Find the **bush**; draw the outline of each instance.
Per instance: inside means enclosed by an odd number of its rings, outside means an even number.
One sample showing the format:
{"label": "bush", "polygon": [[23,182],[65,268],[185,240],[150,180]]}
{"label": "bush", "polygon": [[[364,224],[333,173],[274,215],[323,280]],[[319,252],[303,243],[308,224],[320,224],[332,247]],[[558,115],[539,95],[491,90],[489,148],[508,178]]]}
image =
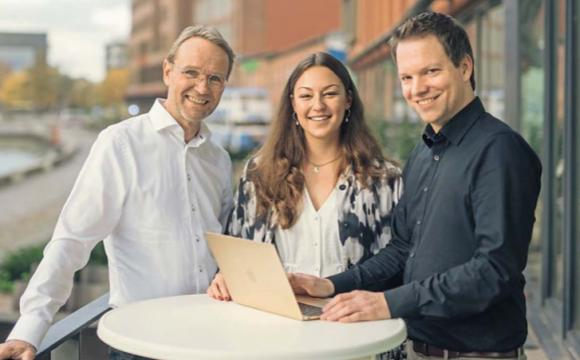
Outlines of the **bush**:
{"label": "bush", "polygon": [[418,121],[417,123],[406,120],[399,122],[389,121],[382,119],[371,119],[368,124],[373,134],[387,157],[392,158],[398,161],[403,165],[408,158],[416,143],[420,141],[420,137],[425,125]]}
{"label": "bush", "polygon": [[108,263],[105,251],[103,242],[99,242],[96,246],[92,251],[89,261],[89,264],[98,265],[107,265]]}
{"label": "bush", "polygon": [[43,245],[28,246],[14,251],[8,254],[0,264],[0,273],[4,273],[6,278],[11,281],[13,281],[27,278],[31,269],[32,265],[40,262],[45,244],[41,244]]}
{"label": "bush", "polygon": [[[14,285],[14,281],[21,280],[27,280],[30,275],[31,268],[34,264],[38,264],[41,260],[43,256],[43,250],[46,244],[37,245],[24,247],[9,253],[6,256],[0,264],[0,292],[11,292]],[[107,265],[107,260],[102,241],[93,249],[89,260],[89,264],[102,265]],[[78,271],[74,278],[78,280]]]}
{"label": "bush", "polygon": [[8,274],[5,272],[1,271],[0,274],[0,293],[10,293],[13,291],[14,287],[14,283],[13,281],[9,279]]}

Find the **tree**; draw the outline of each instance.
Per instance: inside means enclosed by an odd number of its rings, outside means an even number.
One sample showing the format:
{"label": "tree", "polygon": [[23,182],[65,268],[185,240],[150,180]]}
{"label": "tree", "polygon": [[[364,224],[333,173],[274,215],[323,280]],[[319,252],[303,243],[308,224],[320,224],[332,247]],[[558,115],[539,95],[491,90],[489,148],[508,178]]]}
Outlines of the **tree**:
{"label": "tree", "polygon": [[87,80],[83,79],[77,79],[73,80],[70,93],[68,99],[68,106],[72,108],[91,109],[96,103],[96,86],[91,82]]}
{"label": "tree", "polygon": [[9,74],[3,81],[0,88],[0,101],[6,108],[30,110],[33,106],[31,94],[31,83],[30,74],[25,71],[19,71]]}
{"label": "tree", "polygon": [[129,74],[128,69],[123,68],[121,69],[113,69],[109,70],[100,87],[99,95],[102,105],[106,106],[117,106],[123,103],[129,82]]}
{"label": "tree", "polygon": [[35,110],[47,110],[56,108],[59,104],[59,99],[63,95],[59,93],[59,81],[61,80],[61,76],[58,70],[45,64],[38,64],[28,70],[30,81],[30,95],[32,99],[33,106]]}

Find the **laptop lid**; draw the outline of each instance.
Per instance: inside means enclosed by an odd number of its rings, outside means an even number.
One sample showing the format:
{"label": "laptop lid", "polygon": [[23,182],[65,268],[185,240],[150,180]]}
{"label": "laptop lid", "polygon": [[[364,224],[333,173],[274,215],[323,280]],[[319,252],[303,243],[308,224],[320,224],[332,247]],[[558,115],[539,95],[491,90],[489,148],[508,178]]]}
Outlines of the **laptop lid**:
{"label": "laptop lid", "polygon": [[275,248],[272,244],[261,243],[220,234],[207,232],[206,237],[209,247],[225,279],[232,299],[237,303],[299,320],[304,320]]}

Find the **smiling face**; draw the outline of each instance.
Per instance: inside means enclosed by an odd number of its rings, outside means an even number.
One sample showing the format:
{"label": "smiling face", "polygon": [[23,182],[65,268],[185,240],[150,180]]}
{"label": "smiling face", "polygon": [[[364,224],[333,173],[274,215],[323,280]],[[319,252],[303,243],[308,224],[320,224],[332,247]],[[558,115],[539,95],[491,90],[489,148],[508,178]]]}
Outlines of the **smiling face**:
{"label": "smiling face", "polygon": [[[227,74],[229,62],[227,55],[220,47],[203,38],[192,37],[181,44],[176,54],[173,64],[165,60],[163,64],[163,80],[168,89],[167,99],[165,106],[169,113],[183,126],[198,126],[201,121],[213,112],[220,100],[224,89],[223,86],[212,85],[211,79],[216,76],[225,80]],[[199,74],[193,77],[192,74]]]}
{"label": "smiling face", "polygon": [[307,141],[311,141],[315,139],[334,140],[339,141],[340,128],[344,118],[345,112],[351,106],[351,99],[339,77],[332,71],[328,68],[323,66],[313,66],[304,71],[300,77],[296,81],[292,95],[292,105],[300,125],[304,131],[304,134]]}
{"label": "smiling face", "polygon": [[469,103],[475,97],[470,82],[470,77],[473,70],[473,60],[468,56],[461,60],[457,68],[450,59],[438,39],[433,34],[423,37],[414,37],[401,41],[396,49],[397,66],[402,88],[403,95],[408,104],[413,108],[424,122],[431,125],[434,131],[438,132],[449,120]]}

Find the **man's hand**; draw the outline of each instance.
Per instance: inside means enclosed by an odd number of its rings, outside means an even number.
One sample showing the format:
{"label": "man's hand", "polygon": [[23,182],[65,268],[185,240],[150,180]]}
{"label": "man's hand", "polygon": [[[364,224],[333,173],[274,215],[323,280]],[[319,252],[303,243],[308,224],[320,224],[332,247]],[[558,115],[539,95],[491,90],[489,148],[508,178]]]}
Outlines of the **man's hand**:
{"label": "man's hand", "polygon": [[222,274],[218,272],[215,276],[212,282],[207,290],[207,294],[211,297],[217,300],[226,301],[230,301],[231,297],[228,290],[226,285],[225,280]]}
{"label": "man's hand", "polygon": [[32,360],[35,358],[36,350],[32,345],[24,341],[18,340],[10,340],[0,345],[0,359],[28,360]]}
{"label": "man's hand", "polygon": [[391,317],[390,311],[383,292],[373,292],[356,290],[351,292],[338,295],[332,299],[329,303],[324,306],[321,319],[329,321],[350,322],[390,319]]}
{"label": "man's hand", "polygon": [[310,275],[299,273],[288,273],[287,276],[294,293],[300,295],[308,295],[314,297],[319,297],[323,298],[331,296],[334,292],[334,285],[330,280]]}

